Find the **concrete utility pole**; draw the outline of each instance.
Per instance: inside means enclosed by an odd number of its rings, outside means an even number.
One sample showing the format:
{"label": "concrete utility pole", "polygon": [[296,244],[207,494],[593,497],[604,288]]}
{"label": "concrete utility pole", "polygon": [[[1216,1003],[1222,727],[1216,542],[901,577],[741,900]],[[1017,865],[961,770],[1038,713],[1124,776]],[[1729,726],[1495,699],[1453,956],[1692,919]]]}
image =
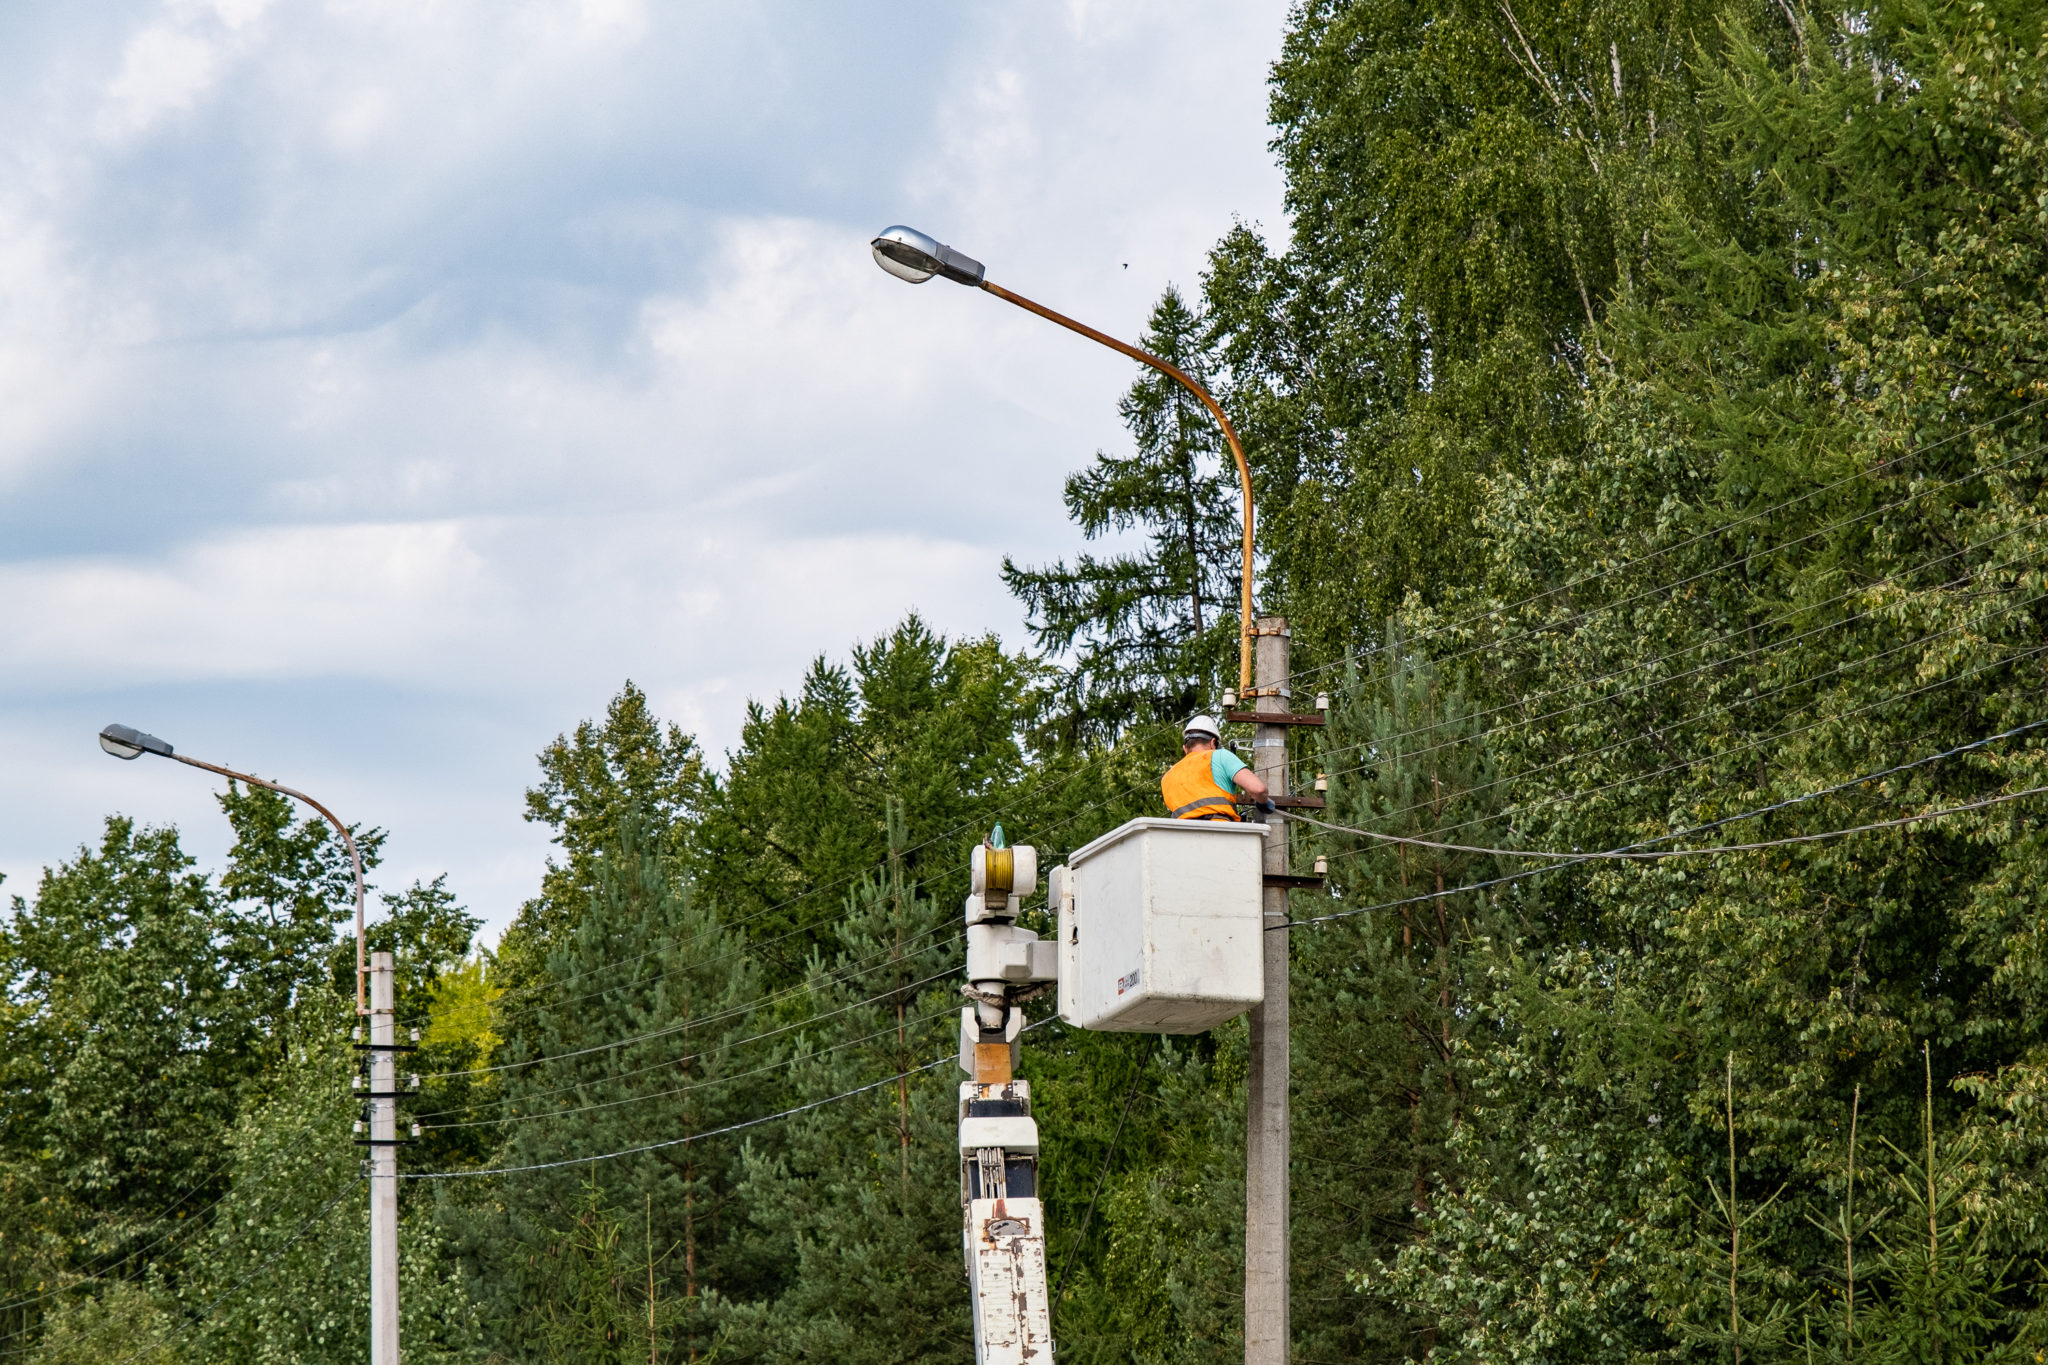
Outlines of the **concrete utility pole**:
{"label": "concrete utility pole", "polygon": [[370,954],[369,992],[370,1156],[371,1365],[399,1365],[397,1115],[396,1034],[394,1004],[394,958],[388,951]]}
{"label": "concrete utility pole", "polygon": [[[1226,711],[1224,719],[1258,723],[1254,769],[1284,806],[1320,806],[1314,798],[1287,798],[1285,727],[1320,724],[1321,717],[1288,713],[1289,644],[1284,617],[1253,618],[1255,547],[1252,477],[1242,444],[1222,407],[1200,382],[1177,366],[989,281],[983,264],[915,229],[895,224],[870,240],[875,262],[890,275],[916,285],[937,277],[987,292],[1153,368],[1187,388],[1217,422],[1232,455],[1242,492],[1240,628],[1237,689],[1223,698],[1228,709],[1237,694],[1256,703],[1257,714]],[[1264,1005],[1252,1013],[1246,1255],[1246,1365],[1286,1365],[1290,1354],[1289,1294],[1288,933],[1283,927],[1264,934]],[[1267,834],[1263,911],[1267,926],[1287,921],[1289,889],[1317,884],[1317,879],[1289,876],[1287,835],[1281,822],[1273,821]],[[1001,1038],[985,1018],[980,1027],[991,1048]],[[1252,686],[1255,639],[1259,687]]]}
{"label": "concrete utility pole", "polygon": [[[1288,1365],[1290,1354],[1290,1166],[1291,1144],[1289,1018],[1289,930],[1277,927],[1289,920],[1289,891],[1284,881],[1290,870],[1287,822],[1275,818],[1268,823],[1264,856],[1264,1001],[1250,1012],[1247,1133],[1247,1200],[1245,1290],[1245,1365]],[[1289,714],[1290,640],[1285,617],[1259,617],[1256,626],[1256,660],[1259,683],[1252,709],[1257,714]],[[1261,721],[1255,729],[1253,769],[1275,798],[1288,796],[1287,725]]]}
{"label": "concrete utility pole", "polygon": [[[149,753],[300,801],[329,821],[349,856],[354,883],[357,1015],[371,1017],[371,1042],[362,1043],[360,1023],[355,1031],[355,1047],[371,1054],[368,1101],[369,1137],[354,1140],[370,1149],[371,1190],[372,1308],[371,1340],[373,1365],[398,1365],[396,1147],[398,1143],[395,1053],[414,1049],[396,1044],[393,1010],[392,954],[378,953],[374,970],[366,958],[365,890],[362,861],[350,829],[334,812],[305,793],[262,778],[178,753],[167,741],[118,722],[102,728],[98,743],[109,756],[131,761]],[[373,970],[377,973],[373,1006],[365,1004],[367,979]],[[365,1124],[358,1120],[355,1131],[360,1135]]]}

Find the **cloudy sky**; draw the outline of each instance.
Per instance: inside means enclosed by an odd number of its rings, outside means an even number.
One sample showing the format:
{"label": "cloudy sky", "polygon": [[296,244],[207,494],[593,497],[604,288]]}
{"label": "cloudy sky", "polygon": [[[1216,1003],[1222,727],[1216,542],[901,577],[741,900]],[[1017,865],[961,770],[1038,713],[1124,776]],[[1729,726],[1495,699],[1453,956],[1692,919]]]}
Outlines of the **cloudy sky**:
{"label": "cloudy sky", "polygon": [[633,679],[717,757],[735,742],[744,701],[792,689],[808,659],[884,630],[914,607],[942,630],[1023,636],[996,565],[1071,552],[1059,480],[1123,434],[1114,413],[1130,364],[968,289],[897,284],[872,266],[865,240],[892,221],[917,225],[989,263],[991,278],[1130,337],[1167,283],[1194,284],[1206,250],[1236,217],[1285,232],[1262,110],[1285,0],[1041,0],[1037,3],[699,3],[687,0],[166,0],[0,8],[0,870],[19,894],[117,812],[177,825],[206,865],[228,842],[203,775],[165,762],[115,763],[92,740],[108,720],[138,724],[193,754],[307,788],[350,818],[390,829],[384,886],[443,871],[466,904],[498,926],[533,889],[548,845],[519,815],[535,752]]}

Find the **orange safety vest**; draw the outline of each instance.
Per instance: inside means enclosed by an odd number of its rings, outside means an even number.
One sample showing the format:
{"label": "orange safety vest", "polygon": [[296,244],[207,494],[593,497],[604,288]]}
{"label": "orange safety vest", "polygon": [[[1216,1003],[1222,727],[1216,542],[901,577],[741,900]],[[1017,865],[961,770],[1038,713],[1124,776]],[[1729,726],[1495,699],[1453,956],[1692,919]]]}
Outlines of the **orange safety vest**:
{"label": "orange safety vest", "polygon": [[1233,793],[1215,783],[1211,762],[1213,750],[1199,750],[1185,756],[1168,771],[1161,780],[1162,796],[1172,818],[1239,821]]}

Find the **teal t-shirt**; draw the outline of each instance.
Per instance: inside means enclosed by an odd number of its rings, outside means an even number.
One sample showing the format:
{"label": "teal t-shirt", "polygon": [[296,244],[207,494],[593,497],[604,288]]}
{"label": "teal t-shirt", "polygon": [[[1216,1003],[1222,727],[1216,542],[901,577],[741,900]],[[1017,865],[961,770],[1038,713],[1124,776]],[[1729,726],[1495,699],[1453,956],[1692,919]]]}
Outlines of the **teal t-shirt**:
{"label": "teal t-shirt", "polygon": [[1211,753],[1212,780],[1225,791],[1237,791],[1234,781],[1235,775],[1248,767],[1235,753],[1225,748],[1219,747]]}

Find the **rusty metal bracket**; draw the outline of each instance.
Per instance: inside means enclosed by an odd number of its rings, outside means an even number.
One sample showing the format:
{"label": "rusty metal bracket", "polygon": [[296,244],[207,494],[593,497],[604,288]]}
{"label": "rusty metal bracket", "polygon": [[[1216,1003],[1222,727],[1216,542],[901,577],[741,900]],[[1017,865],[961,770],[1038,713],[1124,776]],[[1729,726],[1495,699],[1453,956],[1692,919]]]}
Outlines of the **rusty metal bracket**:
{"label": "rusty metal bracket", "polygon": [[1327,718],[1318,713],[1261,712],[1247,711],[1226,711],[1223,715],[1223,721],[1235,723],[1262,724],[1289,726],[1324,726]]}
{"label": "rusty metal bracket", "polygon": [[1321,888],[1326,880],[1322,874],[1297,875],[1293,874],[1269,874],[1262,875],[1262,882],[1265,887],[1288,890]]}

